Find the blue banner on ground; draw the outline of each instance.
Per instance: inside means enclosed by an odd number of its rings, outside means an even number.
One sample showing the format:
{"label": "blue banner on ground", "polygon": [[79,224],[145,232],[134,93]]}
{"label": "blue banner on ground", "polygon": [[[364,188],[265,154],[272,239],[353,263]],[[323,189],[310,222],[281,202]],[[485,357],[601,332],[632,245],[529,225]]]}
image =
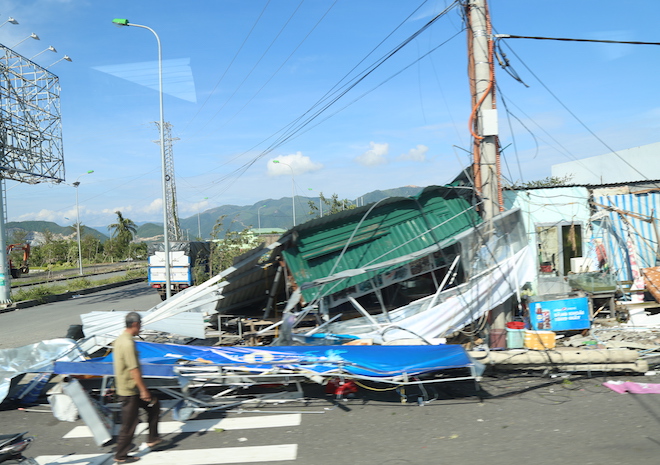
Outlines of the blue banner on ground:
{"label": "blue banner on ground", "polygon": [[[197,366],[207,367],[213,365],[256,373],[272,372],[274,367],[293,373],[317,374],[327,376],[352,375],[381,378],[403,375],[415,376],[453,368],[472,367],[473,363],[461,345],[394,346],[293,346],[263,347],[225,347],[187,346],[136,341],[144,376],[167,377],[176,376],[172,365],[184,363],[188,366]],[[55,374],[78,374],[107,375],[112,374],[112,354],[83,362],[64,363],[56,362]]]}

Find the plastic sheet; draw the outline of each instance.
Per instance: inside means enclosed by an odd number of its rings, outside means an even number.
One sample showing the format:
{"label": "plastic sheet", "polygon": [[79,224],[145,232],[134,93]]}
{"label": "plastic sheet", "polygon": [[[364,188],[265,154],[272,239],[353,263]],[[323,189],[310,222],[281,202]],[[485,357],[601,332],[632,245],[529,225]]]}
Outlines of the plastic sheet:
{"label": "plastic sheet", "polygon": [[4,401],[9,391],[12,379],[17,376],[26,373],[53,372],[53,365],[56,360],[66,360],[70,361],[83,359],[74,341],[70,339],[60,338],[41,342],[20,347],[0,350],[0,402]]}

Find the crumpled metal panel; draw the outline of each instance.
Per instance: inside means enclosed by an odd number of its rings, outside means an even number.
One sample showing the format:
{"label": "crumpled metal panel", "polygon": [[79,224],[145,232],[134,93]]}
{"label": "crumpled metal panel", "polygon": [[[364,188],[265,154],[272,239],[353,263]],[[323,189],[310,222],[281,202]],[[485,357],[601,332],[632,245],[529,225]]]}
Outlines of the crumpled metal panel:
{"label": "crumpled metal panel", "polygon": [[226,270],[227,285],[222,290],[223,299],[218,302],[217,311],[221,313],[229,313],[237,309],[244,309],[250,307],[263,309],[267,302],[277,267],[273,260],[263,260],[280,246],[284,239],[280,240],[266,247],[260,246],[237,258],[234,265]]}
{"label": "crumpled metal panel", "polygon": [[[418,196],[390,198],[377,204],[346,211],[308,222],[289,231],[295,238],[293,246],[283,250],[284,258],[298,285],[326,277],[344,270],[360,268],[414,253],[447,240],[482,223],[481,218],[460,190],[452,187],[431,186],[426,188]],[[331,292],[336,293],[368,281],[376,275],[374,271],[365,275],[348,278],[334,286]],[[302,291],[304,299],[309,302],[315,298],[318,290],[307,289]]]}
{"label": "crumpled metal panel", "polygon": [[[186,337],[190,337],[201,339],[205,339],[205,331],[204,314],[197,312],[183,312],[159,321],[144,324],[142,329],[160,331]],[[86,336],[98,335],[111,336],[117,336],[124,330],[127,311],[120,311],[104,312],[98,311],[81,315],[81,319],[83,324],[83,331]],[[144,321],[148,312],[138,312]]]}
{"label": "crumpled metal panel", "polygon": [[59,339],[48,340],[16,348],[4,349],[0,350],[0,403],[5,399],[10,389],[11,379],[23,373],[36,372],[52,372],[54,362],[58,360],[65,361],[73,361],[84,360],[74,341],[70,339],[61,338]]}

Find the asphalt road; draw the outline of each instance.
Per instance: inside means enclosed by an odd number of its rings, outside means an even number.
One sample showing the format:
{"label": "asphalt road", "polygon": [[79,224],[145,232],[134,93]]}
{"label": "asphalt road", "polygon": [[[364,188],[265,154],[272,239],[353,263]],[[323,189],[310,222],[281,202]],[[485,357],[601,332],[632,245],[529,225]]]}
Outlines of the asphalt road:
{"label": "asphalt road", "polygon": [[[173,444],[167,451],[143,453],[143,465],[231,463],[329,465],[345,464],[380,465],[475,464],[504,465],[519,464],[552,465],[562,464],[601,465],[658,464],[660,455],[660,394],[617,394],[601,384],[608,378],[646,383],[660,383],[660,375],[645,376],[545,378],[518,374],[485,377],[477,391],[472,383],[444,383],[429,391],[432,402],[419,407],[416,403],[418,392],[413,388],[407,389],[409,403],[401,403],[399,395],[392,391],[377,392],[361,388],[356,398],[336,404],[316,385],[306,385],[309,404],[297,402],[259,407],[265,413],[232,411],[201,414],[187,422],[192,431],[166,434]],[[142,283],[67,301],[0,315],[0,344],[10,347],[64,334],[80,313],[92,310],[144,310],[159,302],[158,295]],[[6,403],[0,409],[0,434],[27,430],[37,439],[26,455],[40,458],[40,463],[55,463],[44,455],[61,457],[55,462],[80,465],[100,462],[85,458],[81,453],[98,457],[111,452],[112,446],[98,447],[90,437],[64,438],[74,427],[84,425],[80,420],[70,423],[56,420],[45,405],[22,411]],[[203,419],[227,422],[210,426]],[[136,439],[136,444],[143,443],[143,436]],[[162,421],[172,421],[168,413]]]}
{"label": "asphalt road", "polygon": [[147,310],[161,302],[158,293],[149,287],[146,282],[119,287],[63,301],[22,309],[0,314],[0,349],[18,347],[37,342],[66,336],[69,326],[75,324],[81,324],[79,315],[93,311],[126,310]]}
{"label": "asphalt road", "polygon": [[[481,401],[469,386],[446,385],[437,393],[440,398],[424,406],[400,403],[396,395],[361,390],[358,399],[342,402],[339,409],[318,393],[311,405],[287,404],[262,408],[271,414],[238,412],[207,414],[187,422],[192,426],[200,418],[247,422],[254,421],[243,429],[222,428],[165,435],[174,442],[167,451],[147,453],[143,458],[143,464],[245,463],[245,460],[228,459],[229,453],[257,451],[267,446],[280,446],[268,458],[249,462],[260,464],[336,465],[346,463],[364,465],[490,464],[495,465],[527,464],[542,465],[572,464],[587,465],[657,464],[660,453],[660,405],[658,395],[648,394],[642,395],[618,394],[602,386],[603,378],[574,378],[569,382],[532,377],[487,378],[482,383]],[[28,454],[32,457],[50,455],[67,456],[57,463],[82,464],[80,454],[109,454],[113,446],[97,447],[91,438],[62,439],[81,421],[73,423],[59,422],[51,414],[14,410],[0,411],[1,432],[28,430],[38,438]],[[266,423],[285,416],[294,422],[278,427],[265,427]],[[213,458],[204,460],[197,458],[200,451],[211,453]],[[280,448],[293,448],[294,455],[287,458]],[[660,381],[658,377],[642,377],[641,381]],[[135,442],[141,445],[143,436]]]}

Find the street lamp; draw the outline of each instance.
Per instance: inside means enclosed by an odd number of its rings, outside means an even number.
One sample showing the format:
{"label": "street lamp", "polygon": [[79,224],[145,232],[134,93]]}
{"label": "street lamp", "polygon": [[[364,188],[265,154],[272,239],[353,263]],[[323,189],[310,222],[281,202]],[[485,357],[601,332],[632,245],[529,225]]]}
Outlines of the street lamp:
{"label": "street lamp", "polygon": [[260,209],[265,207],[267,205],[262,205],[262,206],[258,208],[258,227],[259,231],[261,229],[260,216]]}
{"label": "street lamp", "polygon": [[79,180],[82,175],[88,174],[92,174],[95,170],[90,170],[85,173],[81,174],[72,185],[76,188],[76,203],[77,225],[76,223],[77,231],[78,253],[79,271],[79,275],[82,276],[83,274],[82,259],[81,238],[80,227],[79,204],[78,188],[80,184]]}
{"label": "street lamp", "polygon": [[1,24],[0,23],[0,27],[1,27],[8,23],[13,24],[19,24],[17,20],[16,21],[13,17],[9,17],[8,19]]}
{"label": "street lamp", "polygon": [[72,62],[72,60],[68,55],[64,55],[64,56],[56,61],[50,65],[44,68],[45,69],[47,69],[64,60],[71,62]]}
{"label": "street lamp", "polygon": [[296,224],[296,220],[295,199],[295,192],[294,173],[293,168],[289,165],[285,163],[278,160],[273,160],[273,163],[288,166],[291,171],[292,187],[292,196],[293,218],[293,225],[295,228]]}
{"label": "street lamp", "polygon": [[49,47],[43,50],[32,57],[29,59],[33,61],[36,57],[47,51],[57,52],[57,51],[53,46],[49,46]]}
{"label": "street lamp", "polygon": [[[201,231],[200,213],[199,208],[198,211],[198,234],[199,240],[202,240]],[[204,200],[207,200],[208,198],[209,197],[204,197]]]}
{"label": "street lamp", "polygon": [[37,34],[33,33],[29,36],[28,36],[20,41],[18,43],[11,47],[13,49],[28,39],[32,38],[36,40],[40,40],[40,39]]}
{"label": "street lamp", "polygon": [[165,272],[166,276],[166,299],[171,298],[171,280],[170,267],[168,223],[167,204],[167,176],[166,167],[165,138],[164,133],[165,129],[163,105],[163,90],[162,67],[162,54],[160,38],[154,30],[147,26],[131,23],[126,19],[113,19],[113,23],[118,26],[131,26],[149,30],[155,37],[157,41],[158,53],[159,92],[160,112],[160,143],[162,171],[162,193],[164,237]]}

